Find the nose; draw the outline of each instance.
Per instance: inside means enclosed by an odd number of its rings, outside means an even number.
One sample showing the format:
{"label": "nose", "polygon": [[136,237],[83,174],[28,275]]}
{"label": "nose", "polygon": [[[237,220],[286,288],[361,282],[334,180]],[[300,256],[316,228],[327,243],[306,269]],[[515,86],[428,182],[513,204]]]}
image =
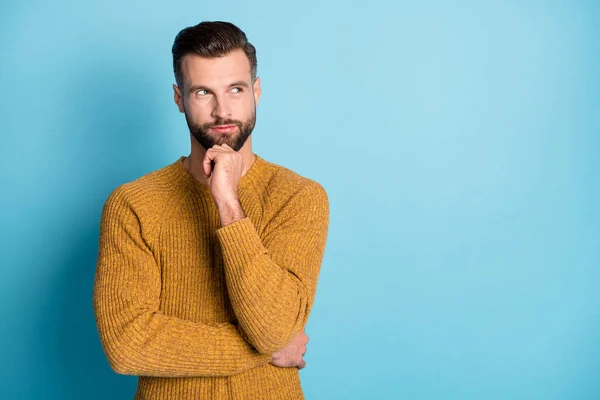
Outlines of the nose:
{"label": "nose", "polygon": [[215,118],[222,119],[226,119],[230,117],[231,115],[231,109],[229,104],[226,98],[224,97],[220,97],[222,98],[216,98],[216,102],[212,115]]}

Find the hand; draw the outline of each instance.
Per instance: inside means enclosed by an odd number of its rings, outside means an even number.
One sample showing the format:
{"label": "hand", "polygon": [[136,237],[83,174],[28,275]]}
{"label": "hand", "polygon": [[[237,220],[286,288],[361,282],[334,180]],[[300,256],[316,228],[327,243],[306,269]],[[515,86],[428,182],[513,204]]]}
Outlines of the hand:
{"label": "hand", "polygon": [[303,357],[307,350],[306,345],[309,341],[308,337],[304,332],[304,327],[302,330],[287,347],[272,354],[272,359],[270,363],[279,367],[297,367],[301,369],[305,367],[306,363],[302,357]]}
{"label": "hand", "polygon": [[[215,145],[206,151],[203,162],[204,175],[208,178],[210,177],[210,188],[211,194],[217,204],[222,204],[235,203],[238,199],[238,189],[244,167],[243,156],[226,144],[221,145]],[[211,165],[214,160],[214,167]]]}

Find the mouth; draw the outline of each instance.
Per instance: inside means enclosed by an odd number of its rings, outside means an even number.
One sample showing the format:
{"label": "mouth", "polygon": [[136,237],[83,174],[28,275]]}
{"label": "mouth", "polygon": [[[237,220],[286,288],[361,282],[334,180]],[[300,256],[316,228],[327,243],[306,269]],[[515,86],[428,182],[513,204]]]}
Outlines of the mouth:
{"label": "mouth", "polygon": [[225,133],[232,132],[238,127],[235,125],[220,125],[210,128],[215,131],[221,133]]}

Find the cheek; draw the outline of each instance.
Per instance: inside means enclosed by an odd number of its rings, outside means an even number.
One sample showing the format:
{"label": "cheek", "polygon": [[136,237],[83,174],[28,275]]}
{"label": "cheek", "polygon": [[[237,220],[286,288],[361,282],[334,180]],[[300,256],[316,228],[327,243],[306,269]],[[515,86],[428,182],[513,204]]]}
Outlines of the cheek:
{"label": "cheek", "polygon": [[195,121],[203,121],[209,119],[211,112],[210,108],[206,102],[201,103],[196,101],[195,103],[193,100],[186,103],[186,111],[189,116]]}
{"label": "cheek", "polygon": [[238,114],[240,114],[247,117],[247,116],[251,115],[254,109],[254,98],[252,97],[246,97],[248,98],[241,99],[238,104],[238,109],[237,107]]}

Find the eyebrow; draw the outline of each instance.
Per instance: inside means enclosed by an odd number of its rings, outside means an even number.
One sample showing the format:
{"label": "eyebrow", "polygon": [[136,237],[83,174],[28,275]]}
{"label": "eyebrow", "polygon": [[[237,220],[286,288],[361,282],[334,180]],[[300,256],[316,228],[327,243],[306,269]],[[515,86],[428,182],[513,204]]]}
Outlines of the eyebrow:
{"label": "eyebrow", "polygon": [[[198,90],[203,90],[212,91],[211,89],[205,86],[201,85],[195,85],[191,87],[190,86],[189,92],[194,92]],[[240,86],[244,87],[249,88],[249,86],[247,82],[241,80],[231,83],[228,87],[230,88],[234,86]]]}

